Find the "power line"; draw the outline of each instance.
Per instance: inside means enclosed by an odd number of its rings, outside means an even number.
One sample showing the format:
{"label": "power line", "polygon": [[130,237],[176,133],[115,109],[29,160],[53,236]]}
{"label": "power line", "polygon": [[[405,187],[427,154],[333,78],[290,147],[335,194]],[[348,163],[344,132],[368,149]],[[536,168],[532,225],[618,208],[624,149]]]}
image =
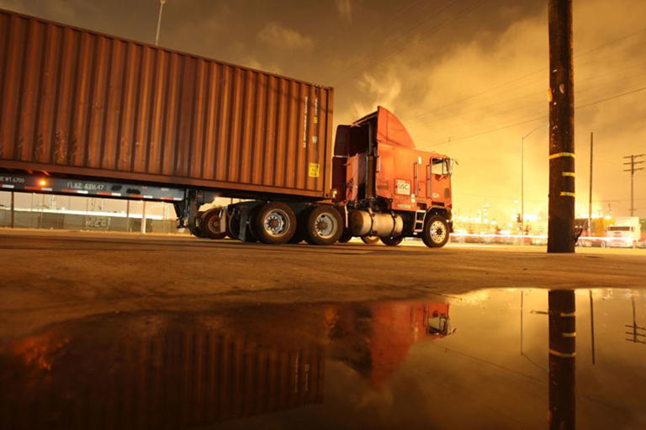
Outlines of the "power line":
{"label": "power line", "polygon": [[[447,142],[439,142],[432,145],[436,146],[440,146],[448,143],[452,143],[458,141],[467,140],[481,135],[488,134],[505,129],[541,120],[545,120],[548,115],[543,115],[528,120],[506,125],[492,129],[479,132],[469,135],[463,136],[456,138],[451,138],[451,140]],[[642,87],[634,90],[596,101],[582,105],[576,106],[575,109],[581,109],[611,100],[646,90],[646,87]]]}
{"label": "power line", "polygon": [[[522,76],[500,84],[459,100],[435,107],[429,112],[425,112],[411,118],[414,119],[425,117],[432,113],[450,106],[472,99],[523,80],[529,77],[548,70],[547,68],[541,68],[533,71]],[[646,28],[643,28],[637,31],[597,46],[594,48],[577,55],[573,58],[577,59],[584,57],[605,47],[642,34],[646,33]],[[595,61],[599,61],[598,57]],[[585,63],[585,65],[590,64],[590,63]]]}

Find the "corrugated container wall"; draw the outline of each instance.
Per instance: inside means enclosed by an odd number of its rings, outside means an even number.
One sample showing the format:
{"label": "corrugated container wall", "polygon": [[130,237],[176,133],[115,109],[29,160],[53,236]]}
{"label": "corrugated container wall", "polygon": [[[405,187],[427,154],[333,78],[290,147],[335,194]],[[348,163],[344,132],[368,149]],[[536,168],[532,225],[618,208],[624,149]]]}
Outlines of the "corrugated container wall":
{"label": "corrugated container wall", "polygon": [[232,190],[321,197],[329,190],[331,150],[333,89],[267,73],[49,22],[0,10],[0,167],[28,169],[81,176],[197,186]]}

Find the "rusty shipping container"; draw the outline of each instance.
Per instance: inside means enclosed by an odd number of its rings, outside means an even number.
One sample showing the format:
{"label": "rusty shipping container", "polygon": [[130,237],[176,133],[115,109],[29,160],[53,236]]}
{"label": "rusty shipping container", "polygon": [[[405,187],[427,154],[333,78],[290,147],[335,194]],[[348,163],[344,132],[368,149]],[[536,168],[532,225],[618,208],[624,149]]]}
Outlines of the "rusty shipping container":
{"label": "rusty shipping container", "polygon": [[0,168],[30,170],[80,177],[199,187],[223,191],[223,195],[235,196],[247,193],[270,193],[276,195],[323,198],[330,188],[333,89],[226,63],[0,10]]}

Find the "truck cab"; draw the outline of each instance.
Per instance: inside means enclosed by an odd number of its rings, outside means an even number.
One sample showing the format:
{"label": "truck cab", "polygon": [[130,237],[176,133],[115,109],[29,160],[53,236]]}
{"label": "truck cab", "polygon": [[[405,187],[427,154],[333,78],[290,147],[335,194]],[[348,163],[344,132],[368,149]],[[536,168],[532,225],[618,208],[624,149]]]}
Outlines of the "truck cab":
{"label": "truck cab", "polygon": [[349,230],[353,236],[379,236],[385,244],[399,244],[404,237],[420,237],[431,247],[443,246],[448,240],[452,227],[451,217],[452,203],[451,178],[453,162],[447,155],[416,149],[413,141],[407,130],[395,115],[381,106],[376,111],[349,125],[342,125],[337,128],[333,165],[333,194],[338,202],[344,204],[349,216]]}

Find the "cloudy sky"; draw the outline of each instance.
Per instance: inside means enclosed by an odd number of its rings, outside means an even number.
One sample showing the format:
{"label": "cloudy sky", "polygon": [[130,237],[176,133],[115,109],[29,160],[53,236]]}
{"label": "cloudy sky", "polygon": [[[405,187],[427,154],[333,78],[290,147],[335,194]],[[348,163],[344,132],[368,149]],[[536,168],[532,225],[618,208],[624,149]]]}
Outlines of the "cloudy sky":
{"label": "cloudy sky", "polygon": [[[520,137],[532,132],[526,139],[526,213],[545,214],[547,205],[547,126],[548,52],[546,0],[324,0],[319,2],[296,0],[168,0],[164,8],[160,45],[336,87],[335,123],[348,123],[371,111],[380,104],[395,112],[409,129],[418,147],[448,154],[460,162],[454,177],[456,210],[466,216],[488,203],[495,218],[507,223],[520,197]],[[628,216],[631,176],[623,171],[623,155],[646,153],[646,9],[645,0],[574,0],[577,179],[577,213],[587,214],[590,131],[595,132],[594,191],[594,213],[607,213],[609,207],[615,216]],[[158,7],[158,0],[0,0],[0,7],[145,42],[154,42]],[[637,214],[646,218],[646,170],[635,175]]]}

